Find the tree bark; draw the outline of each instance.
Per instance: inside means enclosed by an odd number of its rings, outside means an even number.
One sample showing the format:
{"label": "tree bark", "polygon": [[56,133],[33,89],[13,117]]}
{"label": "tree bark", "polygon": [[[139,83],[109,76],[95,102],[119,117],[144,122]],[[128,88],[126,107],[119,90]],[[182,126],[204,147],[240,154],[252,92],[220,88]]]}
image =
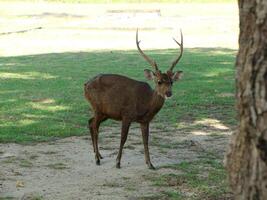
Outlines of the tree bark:
{"label": "tree bark", "polygon": [[226,156],[226,166],[228,173],[229,181],[235,197],[235,199],[240,199],[267,200],[267,0],[239,0],[240,33],[239,38],[239,50],[236,61],[236,92],[238,116],[239,122],[238,129],[233,135],[228,153]]}

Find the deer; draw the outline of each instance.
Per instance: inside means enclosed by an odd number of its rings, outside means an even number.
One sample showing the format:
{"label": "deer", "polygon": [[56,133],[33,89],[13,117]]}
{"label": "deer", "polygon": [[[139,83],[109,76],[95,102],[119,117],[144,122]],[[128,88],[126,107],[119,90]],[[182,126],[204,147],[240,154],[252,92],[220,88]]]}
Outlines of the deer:
{"label": "deer", "polygon": [[136,31],[136,45],[139,52],[144,59],[152,66],[153,70],[145,69],[144,71],[144,75],[148,80],[152,80],[155,84],[155,88],[153,90],[148,83],[136,80],[122,75],[114,74],[100,74],[91,79],[84,84],[84,95],[85,97],[91,105],[94,116],[88,120],[88,126],[91,136],[95,158],[96,165],[100,165],[100,159],[103,158],[99,152],[98,143],[99,128],[101,123],[106,120],[109,119],[121,121],[121,136],[119,150],[116,160],[116,168],[120,168],[123,148],[126,141],[131,123],[135,122],[140,124],[144,149],[145,161],[149,169],[155,169],[150,159],[150,155],[148,146],[149,136],[149,124],[154,117],[161,109],[166,99],[170,98],[172,95],[172,88],[173,82],[180,80],[184,72],[180,71],[173,72],[173,70],[183,55],[183,35],[180,29],[180,44],[174,37],[173,39],[180,48],[180,53],[171,64],[170,68],[164,73],[160,71],[157,64],[153,59],[146,55],[140,47],[140,42],[138,38],[138,28]]}

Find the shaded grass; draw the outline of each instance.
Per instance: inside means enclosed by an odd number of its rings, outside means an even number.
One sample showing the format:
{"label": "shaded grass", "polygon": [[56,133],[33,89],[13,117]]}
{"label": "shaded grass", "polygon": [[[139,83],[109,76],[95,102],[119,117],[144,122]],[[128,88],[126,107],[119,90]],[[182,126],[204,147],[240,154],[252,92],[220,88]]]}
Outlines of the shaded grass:
{"label": "shaded grass", "polygon": [[[134,49],[133,51],[102,51],[71,53],[45,54],[28,56],[6,57],[0,57],[0,142],[18,142],[22,143],[36,141],[47,141],[63,137],[88,134],[87,125],[88,118],[92,115],[91,110],[83,95],[83,84],[89,79],[100,73],[115,73],[125,75],[132,78],[145,81],[143,74],[144,68],[151,68]],[[235,123],[234,96],[221,94],[234,94],[234,71],[233,64],[236,51],[229,49],[195,48],[185,50],[183,58],[176,69],[184,70],[184,78],[173,86],[174,97],[167,102],[154,120],[163,126],[179,126],[182,122],[208,118],[216,119],[227,126],[233,126]],[[177,49],[168,49],[164,50],[155,50],[147,51],[149,55],[156,59],[162,71],[167,70],[170,63],[177,53]],[[104,123],[107,127],[112,124],[111,120]]]}
{"label": "shaded grass", "polygon": [[[153,200],[157,199],[158,200],[163,198],[165,196],[161,195],[155,195],[151,196],[145,196],[136,198],[136,200],[138,199],[139,200]],[[133,199],[135,199],[134,197]]]}

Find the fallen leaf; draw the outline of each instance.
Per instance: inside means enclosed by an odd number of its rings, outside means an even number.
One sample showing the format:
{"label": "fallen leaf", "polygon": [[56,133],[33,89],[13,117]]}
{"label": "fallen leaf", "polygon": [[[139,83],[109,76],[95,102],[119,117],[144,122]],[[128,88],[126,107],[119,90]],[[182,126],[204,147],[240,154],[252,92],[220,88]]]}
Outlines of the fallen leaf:
{"label": "fallen leaf", "polygon": [[24,187],[24,182],[22,181],[16,181],[16,187]]}

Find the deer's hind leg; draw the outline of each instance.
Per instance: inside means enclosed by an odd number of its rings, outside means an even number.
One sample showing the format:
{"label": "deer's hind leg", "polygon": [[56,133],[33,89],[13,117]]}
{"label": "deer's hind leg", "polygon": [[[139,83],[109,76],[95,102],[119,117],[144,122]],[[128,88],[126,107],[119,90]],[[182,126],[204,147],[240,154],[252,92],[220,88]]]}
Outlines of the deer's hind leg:
{"label": "deer's hind leg", "polygon": [[99,165],[100,165],[100,159],[102,159],[102,157],[99,151],[98,146],[98,141],[99,127],[101,123],[107,119],[107,117],[101,114],[95,114],[95,116],[89,120],[89,126],[92,139],[94,151],[95,152],[95,156],[96,164]]}

